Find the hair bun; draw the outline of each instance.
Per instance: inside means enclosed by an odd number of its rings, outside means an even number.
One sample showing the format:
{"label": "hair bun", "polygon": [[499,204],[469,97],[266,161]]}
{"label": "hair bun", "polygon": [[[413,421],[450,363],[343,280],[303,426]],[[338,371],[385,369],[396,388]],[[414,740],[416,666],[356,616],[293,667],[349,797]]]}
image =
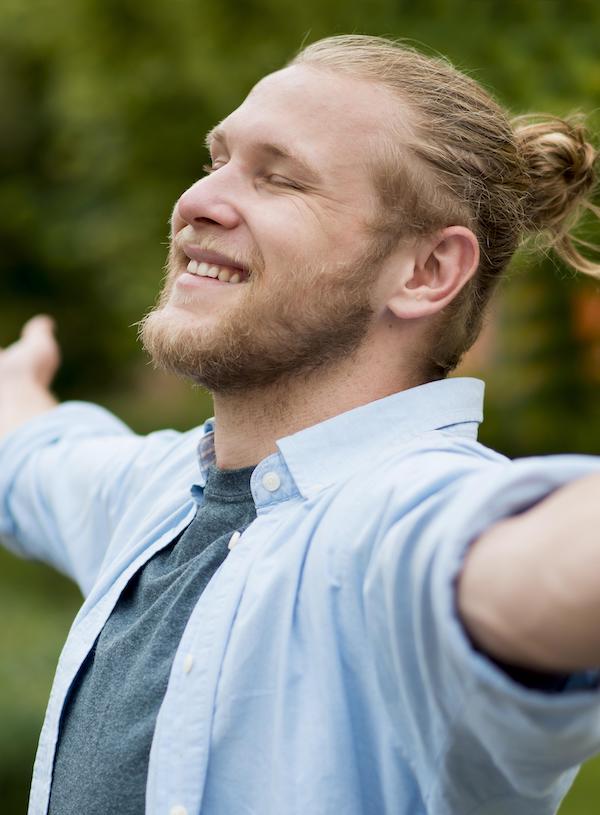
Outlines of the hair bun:
{"label": "hair bun", "polygon": [[531,230],[549,230],[557,238],[565,233],[596,181],[595,167],[598,153],[588,141],[585,126],[580,119],[545,118],[531,121],[531,117],[521,117],[515,121],[515,135],[530,183],[525,205],[525,215]]}
{"label": "hair bun", "polygon": [[548,243],[563,260],[573,268],[596,277],[600,277],[600,266],[580,253],[577,244],[598,252],[598,247],[576,237],[572,231],[585,209],[600,217],[600,209],[592,203],[591,198],[597,179],[596,172],[598,152],[588,140],[587,133],[582,116],[568,119],[526,116],[513,120],[516,141],[523,164],[524,175],[528,180],[524,203],[524,229],[531,233],[542,233],[549,238]]}

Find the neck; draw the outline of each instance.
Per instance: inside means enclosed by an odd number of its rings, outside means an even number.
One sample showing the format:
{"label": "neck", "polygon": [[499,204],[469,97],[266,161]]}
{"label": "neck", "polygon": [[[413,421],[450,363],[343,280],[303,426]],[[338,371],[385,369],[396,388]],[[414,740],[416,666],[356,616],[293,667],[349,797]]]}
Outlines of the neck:
{"label": "neck", "polygon": [[421,383],[397,374],[374,381],[372,373],[377,367],[367,364],[357,365],[357,359],[349,359],[336,366],[335,370],[322,371],[257,390],[228,394],[214,394],[215,424],[215,449],[217,466],[222,469],[232,469],[254,465],[277,450],[277,440],[352,409]]}

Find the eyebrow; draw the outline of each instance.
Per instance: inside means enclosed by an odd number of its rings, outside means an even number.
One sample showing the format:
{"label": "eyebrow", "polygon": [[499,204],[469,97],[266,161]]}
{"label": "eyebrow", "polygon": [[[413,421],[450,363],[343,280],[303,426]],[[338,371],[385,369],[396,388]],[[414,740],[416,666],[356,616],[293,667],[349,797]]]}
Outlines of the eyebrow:
{"label": "eyebrow", "polygon": [[[283,146],[275,143],[263,142],[253,145],[253,149],[258,152],[275,158],[279,158],[287,161],[295,165],[307,181],[315,184],[322,183],[321,175],[317,171],[307,160]],[[217,125],[206,134],[205,143],[209,149],[215,141],[227,146],[227,139],[223,128]]]}

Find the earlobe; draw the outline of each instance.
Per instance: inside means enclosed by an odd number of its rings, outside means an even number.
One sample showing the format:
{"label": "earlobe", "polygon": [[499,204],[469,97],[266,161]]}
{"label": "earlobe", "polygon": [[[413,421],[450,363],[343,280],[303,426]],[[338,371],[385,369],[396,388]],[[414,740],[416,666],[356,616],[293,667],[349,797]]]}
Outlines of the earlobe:
{"label": "earlobe", "polygon": [[442,310],[447,304],[451,302],[476,271],[479,261],[479,246],[473,231],[459,225],[446,228],[420,247],[415,255],[412,273],[402,281],[388,302],[388,307],[396,317],[403,319],[411,319],[427,316]]}

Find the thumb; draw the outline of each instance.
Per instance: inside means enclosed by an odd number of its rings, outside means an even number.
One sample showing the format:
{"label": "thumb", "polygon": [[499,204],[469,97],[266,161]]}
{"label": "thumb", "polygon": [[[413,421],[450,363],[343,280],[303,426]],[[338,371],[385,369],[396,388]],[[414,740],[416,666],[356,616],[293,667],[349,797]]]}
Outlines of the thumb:
{"label": "thumb", "polygon": [[54,335],[55,324],[53,319],[46,315],[37,315],[29,320],[23,327],[20,340],[17,346],[22,346],[22,351],[27,355],[21,359],[28,361],[24,364],[44,386],[49,386],[60,364],[60,350]]}
{"label": "thumb", "polygon": [[22,329],[21,336],[25,340],[54,338],[55,322],[49,315],[36,315],[25,323]]}

